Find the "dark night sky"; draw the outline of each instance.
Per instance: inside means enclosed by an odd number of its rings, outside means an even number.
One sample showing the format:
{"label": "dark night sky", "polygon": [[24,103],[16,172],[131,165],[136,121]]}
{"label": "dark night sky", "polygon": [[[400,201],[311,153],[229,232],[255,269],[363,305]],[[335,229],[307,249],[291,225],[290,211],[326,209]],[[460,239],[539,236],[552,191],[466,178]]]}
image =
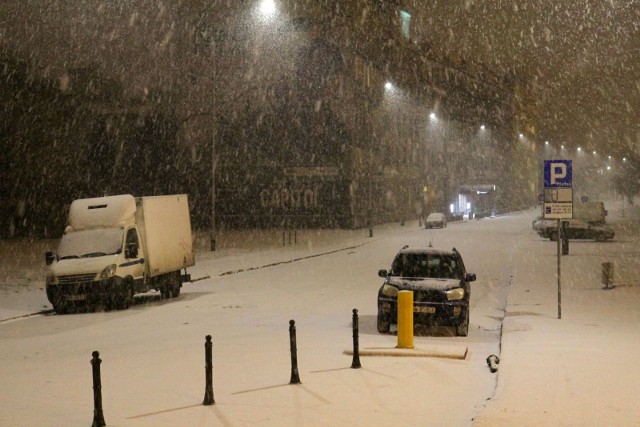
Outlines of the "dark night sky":
{"label": "dark night sky", "polygon": [[640,140],[640,2],[633,0],[475,0],[460,1],[444,0],[425,1],[414,0],[425,17],[420,23],[421,35],[437,49],[501,69],[515,70],[517,74],[534,82],[534,95],[541,120],[538,136],[540,140],[548,139],[554,143],[603,151],[611,151],[611,155],[622,155],[632,149],[639,150]]}
{"label": "dark night sky", "polygon": [[[640,151],[640,1],[633,0],[405,0],[406,7],[412,12],[416,39],[429,42],[435,50],[485,64],[497,70],[511,70],[535,84],[533,94],[541,123],[536,138],[575,148],[579,145],[621,156],[632,150]],[[102,2],[67,0],[39,1],[5,0],[0,3],[0,41],[17,47],[35,61],[54,70],[86,65],[97,60],[126,76],[125,80],[139,88],[163,82],[176,62],[176,47],[169,42],[175,29],[166,18],[173,7],[187,10],[187,3],[165,3],[149,0]]]}

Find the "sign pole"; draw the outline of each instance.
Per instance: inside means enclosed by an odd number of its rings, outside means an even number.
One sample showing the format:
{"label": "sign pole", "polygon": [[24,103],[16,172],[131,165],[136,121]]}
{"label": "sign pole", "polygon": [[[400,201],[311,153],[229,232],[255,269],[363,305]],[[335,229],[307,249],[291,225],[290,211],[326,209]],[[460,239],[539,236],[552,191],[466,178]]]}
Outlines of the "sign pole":
{"label": "sign pole", "polygon": [[563,236],[561,234],[561,221],[558,217],[557,222],[557,281],[558,291],[557,289],[558,295],[558,319],[561,319],[561,241]]}
{"label": "sign pole", "polygon": [[556,234],[557,242],[557,291],[558,319],[561,319],[561,258],[562,252],[561,248],[563,237],[561,223],[561,219],[571,219],[573,215],[572,160],[544,160],[544,219],[557,219],[557,230]]}

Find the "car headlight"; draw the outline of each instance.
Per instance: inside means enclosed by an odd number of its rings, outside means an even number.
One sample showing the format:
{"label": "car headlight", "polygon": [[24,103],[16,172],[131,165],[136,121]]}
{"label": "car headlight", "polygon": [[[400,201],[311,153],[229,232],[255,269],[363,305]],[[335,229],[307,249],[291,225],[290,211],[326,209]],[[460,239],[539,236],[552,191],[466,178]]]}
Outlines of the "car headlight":
{"label": "car headlight", "polygon": [[398,288],[395,287],[387,284],[383,285],[381,293],[386,296],[391,297],[397,297],[398,293]]}
{"label": "car headlight", "polygon": [[464,288],[457,288],[446,291],[447,299],[451,301],[452,300],[460,300],[464,298],[465,293]]}
{"label": "car headlight", "polygon": [[116,274],[116,264],[114,264],[107,266],[100,274],[100,279],[108,279],[112,277]]}

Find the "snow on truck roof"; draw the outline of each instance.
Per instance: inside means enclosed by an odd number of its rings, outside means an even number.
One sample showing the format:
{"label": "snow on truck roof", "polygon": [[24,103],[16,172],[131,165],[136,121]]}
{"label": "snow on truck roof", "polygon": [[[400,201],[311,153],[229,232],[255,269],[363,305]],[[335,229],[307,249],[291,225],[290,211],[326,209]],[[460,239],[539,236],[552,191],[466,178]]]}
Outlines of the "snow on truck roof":
{"label": "snow on truck roof", "polygon": [[73,201],[69,210],[69,214],[68,225],[75,230],[96,227],[116,227],[130,220],[134,217],[136,210],[136,203],[135,198],[131,195],[117,195],[97,198],[80,199]]}

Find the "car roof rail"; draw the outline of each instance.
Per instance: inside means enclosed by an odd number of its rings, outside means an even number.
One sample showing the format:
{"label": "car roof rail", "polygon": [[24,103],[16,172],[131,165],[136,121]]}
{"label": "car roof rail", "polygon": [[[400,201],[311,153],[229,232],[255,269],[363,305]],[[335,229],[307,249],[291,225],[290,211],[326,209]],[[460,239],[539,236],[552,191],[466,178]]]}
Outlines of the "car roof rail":
{"label": "car roof rail", "polygon": [[404,245],[402,248],[402,250],[409,248],[409,245]]}

